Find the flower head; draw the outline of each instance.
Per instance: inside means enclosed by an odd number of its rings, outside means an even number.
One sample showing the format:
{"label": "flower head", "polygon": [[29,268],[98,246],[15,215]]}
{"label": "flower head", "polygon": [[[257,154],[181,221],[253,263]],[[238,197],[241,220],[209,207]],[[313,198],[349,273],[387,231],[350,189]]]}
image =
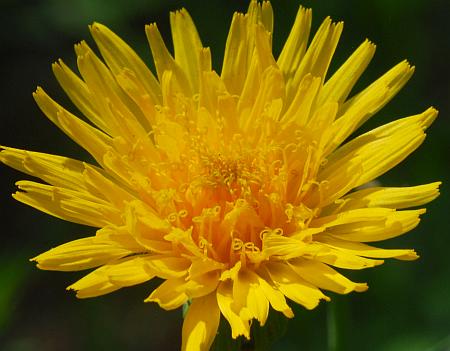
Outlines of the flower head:
{"label": "flower head", "polygon": [[126,43],[100,23],[89,27],[103,58],[99,59],[84,41],[75,46],[80,77],[60,60],[52,66],[57,80],[85,118],[79,118],[55,102],[39,87],[33,97],[46,116],[94,157],[96,165],[54,155],[2,147],[0,161],[44,181],[19,181],[15,199],[59,218],[99,228],[92,236],[65,243],[33,258],[40,269],[68,271],[96,268],[70,287],[81,298],[94,297],[159,277],[164,281],[144,300],[157,302],[163,309],[175,309],[192,300],[183,325],[183,350],[208,349],[214,339],[221,315],[230,323],[233,339],[241,335],[249,338],[251,321],[266,322],[270,307],[290,318],[294,315],[285,298],[313,310],[325,296],[323,289],[344,294],[368,289],[365,283],[354,283],[332,268],[361,269],[382,264],[384,258],[417,259],[415,251],[407,249],[382,249],[366,244],[398,236],[414,228],[425,209],[404,210],[423,205],[438,196],[439,182],[411,187],[359,187],[374,180],[407,157],[425,138],[424,132],[438,114],[435,109],[391,122],[348,141],[348,137],[390,100],[410,78],[414,69],[405,61],[398,64],[365,89],[347,98],[375,52],[375,45],[366,39],[330,78],[325,77],[344,24],[325,20],[308,46],[312,11],[300,7],[290,34],[278,59],[272,53],[273,13],[269,2],[251,2],[247,14],[236,13],[232,21],[220,75],[211,68],[210,50],[203,46],[190,16],[184,9],[170,14],[175,55],[168,52],[155,23],[145,28],[155,63],[157,78]]}

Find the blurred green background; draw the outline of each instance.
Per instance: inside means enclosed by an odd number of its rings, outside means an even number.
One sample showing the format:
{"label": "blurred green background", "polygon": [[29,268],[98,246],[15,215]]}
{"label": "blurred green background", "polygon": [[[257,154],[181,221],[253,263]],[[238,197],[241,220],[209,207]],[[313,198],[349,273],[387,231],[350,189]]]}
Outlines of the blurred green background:
{"label": "blurred green background", "polygon": [[[418,229],[400,238],[382,244],[388,247],[416,248],[422,258],[414,262],[389,261],[376,269],[348,273],[352,278],[370,283],[367,293],[336,296],[330,293],[339,312],[338,334],[341,339],[341,350],[422,351],[450,351],[450,275],[449,252],[450,244],[449,219],[450,199],[448,188],[450,172],[450,93],[449,89],[450,11],[448,0],[304,0],[302,5],[313,8],[313,29],[327,16],[345,21],[345,29],[332,66],[333,71],[367,37],[378,45],[375,57],[355,91],[363,87],[402,59],[407,58],[416,66],[416,74],[402,92],[369,123],[366,129],[403,116],[419,113],[432,104],[440,110],[440,117],[429,130],[427,142],[405,162],[380,179],[384,185],[413,185],[440,180],[444,182],[441,197],[428,206],[428,211]],[[14,201],[9,195],[15,191],[14,182],[27,177],[2,165],[0,189],[1,241],[0,254],[0,351],[55,350],[178,350],[180,345],[181,311],[165,312],[155,305],[142,303],[156,283],[129,288],[95,299],[79,300],[64,288],[82,276],[82,272],[70,273],[48,272],[37,270],[28,259],[56,245],[91,234],[93,230],[50,217]],[[216,69],[220,68],[228,28],[233,11],[247,9],[247,1],[225,0],[195,1],[132,0],[124,1],[100,0],[32,0],[26,1],[2,0],[0,15],[1,89],[0,100],[0,144],[65,155],[86,160],[88,156],[45,118],[35,105],[30,95],[37,85],[43,85],[51,95],[65,106],[71,106],[51,73],[50,64],[61,57],[74,68],[73,44],[85,38],[92,43],[86,26],[94,21],[105,23],[135,48],[150,65],[151,59],[144,33],[144,25],[156,21],[165,38],[169,39],[169,11],[186,6],[196,23],[204,44],[211,47]],[[288,322],[286,336],[273,346],[273,350],[325,350],[327,343],[327,303],[310,312],[295,306],[296,318]],[[278,53],[288,33],[300,2],[296,0],[274,0],[275,19],[274,50]]]}

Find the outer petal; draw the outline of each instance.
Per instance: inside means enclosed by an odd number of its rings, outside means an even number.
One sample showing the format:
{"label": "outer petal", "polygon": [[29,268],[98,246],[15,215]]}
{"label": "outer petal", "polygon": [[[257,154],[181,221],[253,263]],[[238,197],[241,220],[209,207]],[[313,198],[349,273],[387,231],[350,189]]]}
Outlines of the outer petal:
{"label": "outer petal", "polygon": [[182,351],[207,351],[212,344],[216,335],[220,320],[220,310],[217,303],[215,293],[212,293],[203,297],[194,299],[184,320],[182,331]]}
{"label": "outer petal", "polygon": [[271,7],[265,3],[261,5],[255,1],[251,1],[248,10],[246,14],[236,13],[234,14],[227,39],[224,56],[221,75],[223,81],[231,94],[241,94],[247,75],[251,75],[252,66],[255,61],[252,58],[255,46],[255,32],[260,29],[263,31],[272,33],[272,20]]}
{"label": "outer petal", "polygon": [[148,298],[143,301],[148,302],[158,302],[159,306],[167,310],[175,309],[179,307],[185,303],[189,299],[184,289],[180,289],[184,282],[185,279],[179,278],[177,279],[172,279],[166,280],[157,288],[152,292]]}
{"label": "outer petal", "polygon": [[264,325],[267,319],[269,310],[269,303],[259,283],[258,276],[253,272],[242,268],[238,273],[233,285],[233,294],[234,304],[240,313],[241,318],[249,320],[255,318],[259,321],[260,325]]}
{"label": "outer petal", "polygon": [[178,278],[185,276],[190,265],[190,261],[186,259],[181,257],[161,256],[155,256],[150,259],[147,263],[151,270],[155,272],[155,275],[163,279]]}
{"label": "outer petal", "polygon": [[340,251],[354,255],[377,258],[395,258],[401,260],[413,260],[418,258],[418,256],[414,250],[408,249],[384,249],[371,246],[361,243],[344,240],[334,237],[327,235],[321,234],[317,236],[316,235],[315,239],[326,245],[336,249]]}
{"label": "outer petal", "polygon": [[306,9],[302,7],[299,7],[294,24],[277,61],[278,65],[284,74],[286,81],[291,81],[300,64],[306,50],[311,24],[311,9]]}
{"label": "outer petal", "polygon": [[265,266],[271,278],[281,292],[290,299],[302,305],[308,309],[314,309],[318,304],[321,299],[330,300],[319,289],[304,280],[290,268],[287,264],[283,263],[270,262]]}
{"label": "outer petal", "polygon": [[354,139],[341,147],[331,154],[327,163],[319,174],[317,179],[320,181],[326,179],[328,180],[341,175],[335,172],[343,166],[348,167],[355,163],[362,167],[363,171],[359,180],[354,186],[358,186],[366,183],[372,180],[391,169],[403,160],[419,146],[425,138],[424,130],[430,125],[437,115],[437,111],[433,108],[430,108],[421,114],[400,119],[377,128]]}
{"label": "outer petal", "polygon": [[159,80],[162,84],[164,72],[168,71],[172,73],[173,80],[175,80],[176,90],[181,91],[186,95],[192,94],[192,91],[186,73],[175,60],[169,52],[157,27],[155,23],[145,26],[145,30],[152,53]]}
{"label": "outer petal", "polygon": [[233,301],[232,280],[225,280],[227,281],[221,282],[217,290],[217,302],[222,314],[226,318],[229,323],[231,327],[232,333],[232,337],[236,338],[241,335],[242,335],[248,339],[250,338],[250,328],[249,321],[240,317],[238,312],[233,307]]}
{"label": "outer petal", "polygon": [[38,87],[33,96],[36,102],[45,115],[66,134],[91,154],[100,165],[103,165],[103,157],[111,146],[112,141],[109,136],[70,113],[58,104],[47,95],[42,88]]}
{"label": "outer petal", "polygon": [[283,134],[292,137],[291,129],[293,125],[289,122],[294,122],[299,125],[302,126],[306,125],[308,121],[320,88],[321,86],[321,82],[320,78],[314,77],[310,74],[306,74],[303,78],[298,87],[292,102],[283,116],[282,120],[284,129],[289,129]]}
{"label": "outer petal", "polygon": [[367,290],[367,285],[364,283],[354,283],[325,264],[312,260],[308,260],[300,258],[289,261],[289,264],[297,274],[309,282],[323,289],[325,289],[342,294],[346,294],[352,291],[363,291]]}
{"label": "outer petal", "polygon": [[157,81],[149,69],[134,51],[120,38],[105,26],[95,22],[90,28],[92,34],[102,54],[113,73],[117,75],[125,68],[132,70],[145,88],[148,95],[151,99],[153,103],[160,103],[160,89]]}
{"label": "outer petal", "polygon": [[417,186],[407,187],[383,187],[369,188],[353,192],[326,209],[327,213],[338,211],[340,212],[365,207],[383,207],[399,209],[420,206],[425,204],[435,199],[439,194],[439,187],[442,182],[436,182]]}
{"label": "outer petal", "polygon": [[86,117],[101,130],[109,131],[108,126],[99,114],[96,106],[95,105],[95,96],[90,91],[85,82],[80,78],[60,59],[58,62],[53,64],[52,67],[54,73],[59,83],[71,100]]}
{"label": "outer petal", "polygon": [[384,99],[372,110],[366,114],[364,118],[358,121],[355,125],[355,129],[362,124],[390,101],[395,96],[411,77],[414,72],[414,67],[411,67],[406,60],[399,63],[365,89],[347,101],[342,108],[341,112],[345,113],[349,109],[360,103],[369,96],[376,93],[379,89],[387,88],[387,92]]}
{"label": "outer petal", "polygon": [[59,218],[73,222],[96,227],[102,227],[111,224],[119,224],[123,223],[120,212],[105,201],[99,198],[93,196],[88,193],[56,187],[29,181],[20,181],[16,183],[20,191],[12,195],[15,199],[41,211]]}
{"label": "outer petal", "polygon": [[361,223],[357,223],[331,228],[327,231],[332,235],[349,241],[366,242],[371,242],[389,239],[403,234],[415,228],[419,224],[420,220],[419,216],[426,212],[423,208],[422,210],[406,211],[402,211],[394,212],[383,221]]}
{"label": "outer petal", "polygon": [[273,309],[277,311],[281,312],[288,318],[292,318],[294,315],[291,309],[286,302],[284,295],[275,287],[271,285],[264,279],[258,276],[259,283],[261,288]]}
{"label": "outer petal", "polygon": [[368,40],[365,40],[358,48],[334,74],[326,83],[323,88],[320,98],[320,104],[327,101],[343,103],[349,94],[354,85],[362,74],[372,58],[375,52],[375,45]]}
{"label": "outer petal", "polygon": [[298,68],[293,76],[287,83],[288,92],[287,97],[287,103],[289,104],[292,100],[296,90],[299,84],[305,75],[309,73],[316,77],[320,77],[323,81],[335,50],[337,46],[338,41],[343,29],[343,22],[333,23],[328,17],[320,26],[300,63]]}
{"label": "outer petal", "polygon": [[385,262],[382,260],[376,260],[358,256],[358,254],[353,252],[344,251],[323,245],[319,242],[316,244],[323,249],[314,255],[303,256],[309,259],[313,259],[339,268],[357,270],[368,268],[383,264]]}
{"label": "outer petal", "polygon": [[[196,277],[195,279],[175,278],[166,280],[156,289],[152,293],[145,301],[148,302],[156,302],[163,308],[168,310],[177,308],[187,301],[190,298],[195,299],[200,298],[209,294],[216,290],[219,280],[219,274],[216,270]],[[152,266],[150,270],[154,270]],[[160,271],[157,272],[159,275]]]}
{"label": "outer petal", "polygon": [[395,237],[405,233],[411,230],[417,226],[420,220],[419,216],[425,212],[425,209],[396,211],[391,209],[379,208],[372,208],[351,210],[335,215],[320,218],[314,221],[314,226],[326,226],[328,233],[341,239],[352,241],[367,242],[379,241]]}
{"label": "outer petal", "polygon": [[35,257],[31,260],[38,262],[39,269],[65,271],[76,271],[96,267],[122,257],[132,254],[133,252],[126,248],[121,247],[114,242],[100,239],[97,237],[88,237],[69,242],[54,248]]}
{"label": "outer petal", "polygon": [[154,276],[145,266],[145,260],[140,257],[132,257],[100,267],[67,288],[69,290],[73,290],[77,291],[77,298],[83,298],[94,297],[106,294],[124,287],[139,284],[147,281],[153,278]]}
{"label": "outer petal", "polygon": [[84,163],[70,158],[48,154],[6,147],[1,146],[0,161],[13,168],[30,175],[38,177],[52,185],[58,186],[75,190],[79,190],[85,188],[83,183],[83,173],[85,169]]}
{"label": "outer petal", "polygon": [[195,26],[189,14],[184,8],[179,11],[171,12],[170,17],[170,21],[176,61],[187,75],[193,93],[198,93],[199,89],[200,63],[200,53],[202,48],[202,44]]}
{"label": "outer petal", "polygon": [[79,70],[89,89],[95,97],[95,103],[100,115],[108,127],[107,133],[112,136],[124,138],[128,143],[133,144],[139,140],[149,142],[147,132],[141,122],[145,121],[145,118],[135,104],[120,87],[113,75],[106,65],[102,62],[88,46],[84,41],[75,47],[78,57],[77,61]]}

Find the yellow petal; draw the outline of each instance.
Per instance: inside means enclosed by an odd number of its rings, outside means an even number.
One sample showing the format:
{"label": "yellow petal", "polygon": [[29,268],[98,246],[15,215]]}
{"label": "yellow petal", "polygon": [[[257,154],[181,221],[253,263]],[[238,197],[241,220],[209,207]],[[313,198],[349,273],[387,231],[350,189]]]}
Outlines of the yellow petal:
{"label": "yellow petal", "polygon": [[325,84],[321,93],[318,104],[321,105],[328,101],[335,102],[342,104],[349,94],[351,90],[366,68],[371,60],[375,52],[375,45],[368,40],[365,40]]}
{"label": "yellow petal", "polygon": [[[257,24],[255,28],[255,50],[261,70],[263,71],[271,66],[277,67],[275,58],[273,57],[271,43],[272,33],[267,31],[263,24]],[[280,70],[280,75],[282,78],[282,74]]]}
{"label": "yellow petal", "polygon": [[358,100],[358,101],[345,111],[345,113],[341,116],[332,124],[331,128],[333,135],[328,144],[324,153],[324,157],[328,155],[334,150],[355,131],[360,122],[368,117],[374,109],[375,107],[379,105],[381,101],[385,100],[388,90],[386,86],[382,86],[372,93]]}
{"label": "yellow petal", "polygon": [[54,73],[59,83],[71,100],[83,114],[85,116],[100,129],[110,133],[110,129],[98,112],[97,108],[95,105],[95,99],[85,82],[81,79],[60,59],[58,62],[53,64],[52,67]]}
{"label": "yellow petal", "polygon": [[118,226],[114,225],[109,225],[100,229],[96,231],[96,236],[99,240],[112,241],[117,245],[121,247],[125,248],[135,253],[141,253],[147,252],[143,246],[138,243],[129,231],[126,225],[122,225]]}
{"label": "yellow petal", "polygon": [[215,271],[210,271],[192,278],[188,279],[183,287],[190,298],[196,298],[201,297],[207,295],[216,290],[219,283],[220,276],[218,270],[213,270]]}
{"label": "yellow petal", "polygon": [[303,255],[308,248],[308,244],[307,244],[301,240],[281,235],[273,234],[267,233],[269,234],[264,235],[262,242],[262,253],[268,257],[275,257],[279,259],[284,259],[286,260]]}
{"label": "yellow petal", "polygon": [[321,247],[321,250],[318,250],[316,254],[308,255],[303,256],[308,259],[313,259],[327,264],[338,268],[358,270],[374,267],[382,264],[385,262],[382,260],[376,260],[368,258],[358,256],[358,254],[352,252],[344,251],[331,247],[324,245],[318,240],[315,244]]}
{"label": "yellow petal", "polygon": [[259,321],[260,325],[263,326],[267,320],[269,309],[269,303],[261,287],[260,286],[258,276],[253,272],[251,270],[241,269],[237,275],[233,285],[233,304],[243,319],[248,320],[255,318]]}
{"label": "yellow petal", "polygon": [[97,237],[87,237],[66,243],[52,249],[33,258],[32,261],[36,261],[38,267],[45,270],[74,271],[96,267],[122,257],[132,254],[133,252],[123,247],[118,246],[115,242],[101,239]]}
{"label": "yellow petal", "polygon": [[400,235],[414,228],[419,222],[419,216],[425,212],[425,209],[397,211],[387,208],[373,208],[355,209],[340,213],[319,218],[312,221],[310,226],[326,227],[328,233],[345,240],[366,242],[382,240]]}
{"label": "yellow petal", "polygon": [[[161,307],[167,310],[176,308],[182,305],[189,298],[193,299],[208,295],[216,289],[219,282],[219,272],[213,271],[194,277],[196,278],[170,278],[166,280],[156,289],[152,293],[145,301],[157,302]],[[153,267],[149,265],[151,271],[160,274],[163,263],[160,262],[157,266]],[[169,264],[174,262],[165,262]]]}
{"label": "yellow petal", "polygon": [[235,340],[239,336],[243,336],[249,339],[250,337],[250,326],[248,320],[243,320],[239,315],[239,311],[236,310],[233,305],[234,302],[232,288],[233,290],[232,281],[228,280],[220,283],[217,290],[217,302],[221,312],[230,325],[231,326],[232,336]]}
{"label": "yellow petal", "polygon": [[192,256],[202,257],[200,249],[197,245],[192,238],[192,227],[186,231],[178,228],[173,228],[168,234],[164,236],[164,239],[176,245],[179,245],[189,252]]}
{"label": "yellow petal", "polygon": [[91,33],[103,56],[109,67],[114,74],[117,75],[125,68],[126,68],[134,72],[137,78],[154,104],[160,103],[160,89],[157,81],[147,66],[133,50],[119,37],[105,26],[99,23],[94,23],[90,28]]}
{"label": "yellow petal", "polygon": [[354,139],[338,149],[328,158],[328,162],[323,169],[318,175],[319,179],[329,179],[338,176],[335,172],[338,168],[348,166],[354,163],[360,164],[363,170],[360,178],[356,185],[360,185],[370,181],[389,170],[403,160],[419,146],[423,141],[425,137],[424,130],[437,115],[437,111],[431,108],[421,114],[401,119],[377,128]]}
{"label": "yellow petal", "polygon": [[363,283],[354,283],[325,264],[313,260],[309,260],[302,258],[297,258],[288,262],[289,264],[298,275],[319,288],[328,290],[342,294],[346,294],[352,291],[364,291],[367,289],[367,285]]}
{"label": "yellow petal", "polygon": [[33,96],[38,105],[47,117],[72,139],[89,152],[101,166],[103,163],[103,156],[107,151],[111,144],[111,139],[105,134],[75,116],[71,114],[54,101],[42,90],[39,86]]}
{"label": "yellow petal", "polygon": [[185,258],[177,257],[170,257],[158,256],[154,256],[147,260],[147,264],[151,270],[157,276],[164,279],[177,278],[184,277],[187,273],[187,271],[190,265],[190,261]]}
{"label": "yellow petal", "polygon": [[418,256],[414,250],[408,249],[384,249],[371,246],[362,243],[344,240],[339,238],[328,235],[321,234],[317,236],[316,235],[315,239],[331,247],[350,254],[368,257],[379,258],[395,258],[401,260],[413,260],[418,258]]}
{"label": "yellow petal", "polygon": [[206,257],[204,258],[198,258],[192,261],[192,263],[190,267],[189,268],[189,278],[193,278],[211,271],[218,270],[222,270],[225,268],[225,264],[222,263]]}
{"label": "yellow petal", "polygon": [[192,96],[193,92],[188,80],[186,73],[174,59],[168,50],[156,25],[157,24],[150,24],[145,27],[147,37],[152,53],[160,84],[163,82],[163,76],[165,72],[172,72],[176,91],[184,93],[187,96]]}
{"label": "yellow petal", "polygon": [[186,74],[193,93],[198,93],[199,89],[200,65],[200,54],[203,47],[194,23],[185,8],[178,11],[170,13],[170,22],[176,62],[180,65],[181,68]]}
{"label": "yellow petal", "polygon": [[206,108],[210,113],[214,115],[218,111],[223,110],[218,108],[219,99],[227,95],[226,89],[224,84],[216,72],[212,71],[213,72],[203,72],[200,77],[200,88],[199,105]]}
{"label": "yellow petal", "polygon": [[355,222],[328,228],[327,232],[330,234],[339,238],[351,241],[368,242],[378,241],[392,238],[403,234],[411,230],[417,226],[420,221],[419,216],[426,212],[423,208],[422,210],[408,210],[392,212],[382,219],[370,221]]}
{"label": "yellow petal", "polygon": [[329,179],[321,178],[317,186],[310,189],[304,196],[302,200],[305,205],[311,208],[324,207],[340,198],[352,189],[356,187],[360,180],[363,170],[361,165],[356,162],[349,164],[342,164],[334,170],[340,175],[331,177]]}
{"label": "yellow petal", "polygon": [[[33,176],[38,177],[50,184],[61,187],[77,190],[86,189],[83,183],[83,173],[85,169],[85,165],[81,162],[70,158],[48,154],[6,147],[1,146],[0,161],[15,169]],[[92,188],[91,193],[99,194],[96,190]]]}
{"label": "yellow petal", "polygon": [[213,342],[217,332],[220,320],[220,311],[216,299],[215,292],[200,298],[194,299],[189,307],[188,312],[184,320],[182,330],[182,351],[208,351],[210,348]]}
{"label": "yellow petal", "polygon": [[363,91],[345,103],[340,110],[340,116],[333,126],[337,133],[333,141],[328,147],[327,154],[332,151],[347,138],[347,137],[391,100],[409,79],[413,75],[414,67],[410,67],[407,61],[403,61],[397,65]]}
{"label": "yellow petal", "polygon": [[242,90],[251,60],[251,56],[253,52],[253,47],[250,43],[250,34],[247,29],[248,23],[248,16],[238,13],[234,13],[229,32],[226,43],[223,64],[222,66],[221,77],[226,87],[230,94],[240,94]]}
{"label": "yellow petal", "polygon": [[315,77],[320,77],[323,82],[336,47],[343,29],[343,22],[336,23],[332,23],[331,18],[326,18],[316,33],[304,56],[301,61],[299,66],[292,78],[291,82],[287,82],[288,89],[287,100],[287,105],[291,102],[297,88],[302,79],[306,74],[310,73]]}
{"label": "yellow petal", "polygon": [[394,212],[394,209],[384,208],[361,208],[338,213],[327,216],[320,217],[311,221],[311,227],[325,227],[327,228],[340,225],[353,223],[357,222],[372,221],[382,221],[386,219],[390,214]]}
{"label": "yellow petal", "polygon": [[222,272],[221,275],[220,280],[222,281],[231,280],[229,279],[233,280],[237,279],[237,275],[241,268],[242,268],[242,264],[241,261],[237,261],[232,268],[229,269]]}
{"label": "yellow petal", "polygon": [[[287,128],[291,127],[290,123],[293,122],[300,126],[306,125],[310,118],[310,114],[312,110],[313,104],[315,101],[321,86],[321,82],[320,78],[314,77],[310,74],[306,74],[303,78],[298,87],[292,102],[283,116],[283,125]],[[290,128],[288,132],[291,132]]]}
{"label": "yellow petal", "polygon": [[260,20],[267,32],[272,33],[273,33],[273,10],[270,1],[263,1],[260,5],[261,11]]}
{"label": "yellow petal", "polygon": [[376,91],[382,88],[386,87],[388,91],[384,99],[366,115],[364,119],[361,120],[356,124],[355,129],[362,124],[369,118],[384,106],[398,93],[411,77],[414,71],[414,67],[411,67],[407,61],[405,60],[395,66],[361,92],[353,97],[345,103],[340,112],[344,113],[353,106],[360,103],[361,100],[365,99],[371,95],[376,94]]}
{"label": "yellow petal", "polygon": [[109,264],[105,265],[95,270],[79,280],[67,288],[69,290],[73,290],[77,291],[77,297],[80,298],[96,297],[119,289],[125,287],[143,283],[153,278],[154,276],[144,268],[145,260],[140,257],[133,257]]}
{"label": "yellow petal", "polygon": [[166,280],[153,291],[148,298],[143,301],[148,302],[157,302],[160,306],[166,310],[170,310],[175,309],[179,307],[185,303],[189,298],[184,289],[183,286],[185,284],[185,280],[181,278],[175,278]]}
{"label": "yellow petal", "polygon": [[170,232],[171,227],[168,221],[162,219],[150,208],[140,201],[136,200],[128,203],[125,209],[125,216],[126,224],[136,241],[144,247],[153,252],[162,253],[170,252],[172,248],[172,244],[164,239],[165,235]]}
{"label": "yellow petal", "polygon": [[293,318],[294,316],[292,309],[288,305],[284,296],[282,292],[279,291],[276,287],[271,285],[264,279],[258,276],[259,283],[262,290],[267,299],[274,310],[281,312],[288,318]]}
{"label": "yellow petal", "polygon": [[147,132],[144,128],[141,122],[146,120],[142,113],[133,101],[124,92],[117,83],[110,70],[101,61],[87,45],[84,41],[76,46],[78,57],[77,61],[79,70],[89,89],[95,96],[96,107],[108,128],[110,136],[120,136],[132,144],[138,139],[144,140],[148,138]]}
{"label": "yellow petal", "polygon": [[[239,123],[242,130],[249,134],[250,138],[253,133],[260,135],[262,131],[257,127],[266,125],[268,120],[278,120],[279,115],[269,115],[270,106],[278,101],[281,103],[284,92],[284,85],[282,76],[280,71],[272,66],[269,66],[263,73],[258,90],[251,93],[254,97],[253,101],[249,101],[245,102],[250,110],[248,114],[242,114]],[[244,92],[241,98],[239,108],[244,108]],[[281,111],[278,108],[278,113]]]}
{"label": "yellow petal", "polygon": [[[329,141],[332,136],[332,131],[330,127],[331,123],[335,118],[338,108],[338,104],[335,102],[328,102],[316,110],[314,114],[310,117],[306,126],[307,129],[314,141],[315,147],[319,150],[315,151],[318,153],[322,151]],[[318,169],[320,165],[320,161],[318,159],[312,166],[312,174],[316,174]]]}
{"label": "yellow petal", "polygon": [[115,76],[116,80],[118,84],[124,91],[131,100],[136,104],[139,109],[139,112],[146,118],[140,120],[145,130],[152,130],[152,126],[156,123],[156,110],[155,105],[149,95],[146,91],[144,86],[139,78],[134,71],[125,68]]}
{"label": "yellow petal", "polygon": [[[270,48],[271,44],[272,23],[271,16],[271,6],[265,3],[260,4],[256,1],[251,1],[247,12],[245,15],[238,13],[234,14],[226,44],[222,68],[221,77],[229,93],[239,95],[244,95],[243,100],[248,100],[245,96],[254,94],[255,89],[259,76],[258,69],[262,71],[267,67],[268,62],[274,63]],[[255,49],[255,45],[258,45],[259,56]],[[263,61],[259,64],[258,58]],[[245,93],[242,91],[246,85]]]}
{"label": "yellow petal", "polygon": [[353,192],[345,197],[337,203],[332,205],[326,209],[327,212],[336,211],[336,210],[343,211],[365,207],[383,207],[397,209],[420,206],[425,204],[435,199],[439,194],[439,187],[442,182],[436,182],[417,186],[407,187],[383,187],[369,188]]}
{"label": "yellow petal", "polygon": [[298,10],[294,24],[278,58],[277,63],[283,74],[287,83],[287,90],[289,97],[292,93],[290,92],[293,88],[291,84],[294,76],[300,64],[306,50],[310,31],[312,15],[311,9],[306,9],[300,6]]}
{"label": "yellow petal", "polygon": [[122,152],[110,149],[103,155],[102,164],[103,169],[119,184],[127,191],[131,191],[133,193],[139,193],[142,188],[149,187],[149,177],[143,177],[143,171],[137,163],[131,164],[129,159],[122,157]]}
{"label": "yellow petal", "polygon": [[271,278],[278,288],[285,296],[308,309],[313,309],[317,306],[321,299],[330,300],[320,290],[303,279],[290,268],[286,263],[282,263],[271,262],[265,265],[265,266]]}
{"label": "yellow petal", "polygon": [[90,194],[28,181],[19,181],[16,184],[20,190],[12,196],[17,200],[53,216],[73,222],[98,227],[102,227],[111,224],[121,224],[122,220],[120,212],[105,201]]}
{"label": "yellow petal", "polygon": [[106,199],[115,207],[120,210],[124,209],[126,204],[136,199],[126,188],[114,181],[108,178],[104,171],[97,168],[93,166],[85,164],[85,169],[83,173],[83,177],[89,192],[93,194],[96,192],[100,192],[102,197]]}

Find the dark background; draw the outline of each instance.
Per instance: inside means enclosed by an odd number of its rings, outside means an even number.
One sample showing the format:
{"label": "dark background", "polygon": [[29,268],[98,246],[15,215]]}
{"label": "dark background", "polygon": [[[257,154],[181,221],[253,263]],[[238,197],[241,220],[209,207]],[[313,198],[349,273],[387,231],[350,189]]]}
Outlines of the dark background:
{"label": "dark background", "polygon": [[[345,21],[345,29],[332,66],[332,71],[367,37],[377,44],[377,54],[355,90],[362,88],[405,57],[416,66],[416,73],[401,93],[367,124],[372,127],[397,118],[421,112],[431,105],[440,110],[440,116],[428,132],[428,138],[420,149],[399,166],[380,179],[383,185],[413,185],[443,180],[442,195],[430,205],[419,228],[402,237],[382,244],[386,247],[416,248],[422,258],[414,262],[389,261],[380,267],[350,274],[352,278],[369,283],[369,292],[347,296],[330,295],[336,301],[339,312],[338,326],[342,350],[421,351],[450,351],[450,270],[449,257],[450,239],[449,226],[450,124],[449,93],[450,9],[447,0],[428,1],[424,0],[304,0],[302,5],[313,8],[315,30],[326,16]],[[28,259],[54,246],[93,233],[92,228],[78,226],[48,216],[14,201],[9,195],[15,191],[14,182],[27,177],[1,165],[0,202],[1,229],[0,260],[0,351],[57,350],[178,350],[181,337],[181,311],[165,312],[155,305],[141,302],[157,283],[146,284],[94,299],[78,300],[64,288],[82,276],[84,272],[66,273],[39,271]],[[144,25],[156,21],[165,38],[169,39],[169,11],[185,6],[196,23],[204,44],[211,47],[216,69],[220,71],[226,36],[233,11],[246,9],[248,1],[212,0],[208,1],[110,0],[32,1],[0,0],[0,66],[2,83],[0,89],[0,144],[21,148],[65,155],[86,160],[88,156],[45,118],[35,105],[30,93],[40,84],[62,105],[71,106],[51,73],[50,64],[59,58],[75,68],[73,44],[83,39],[93,44],[86,26],[94,21],[104,23],[126,40],[150,65],[151,57],[145,38]],[[273,347],[277,350],[325,350],[327,342],[327,303],[322,303],[315,311],[307,311],[297,306],[295,319],[289,322],[286,336]],[[299,4],[297,0],[274,0],[275,19],[274,52],[278,54],[292,24]]]}

